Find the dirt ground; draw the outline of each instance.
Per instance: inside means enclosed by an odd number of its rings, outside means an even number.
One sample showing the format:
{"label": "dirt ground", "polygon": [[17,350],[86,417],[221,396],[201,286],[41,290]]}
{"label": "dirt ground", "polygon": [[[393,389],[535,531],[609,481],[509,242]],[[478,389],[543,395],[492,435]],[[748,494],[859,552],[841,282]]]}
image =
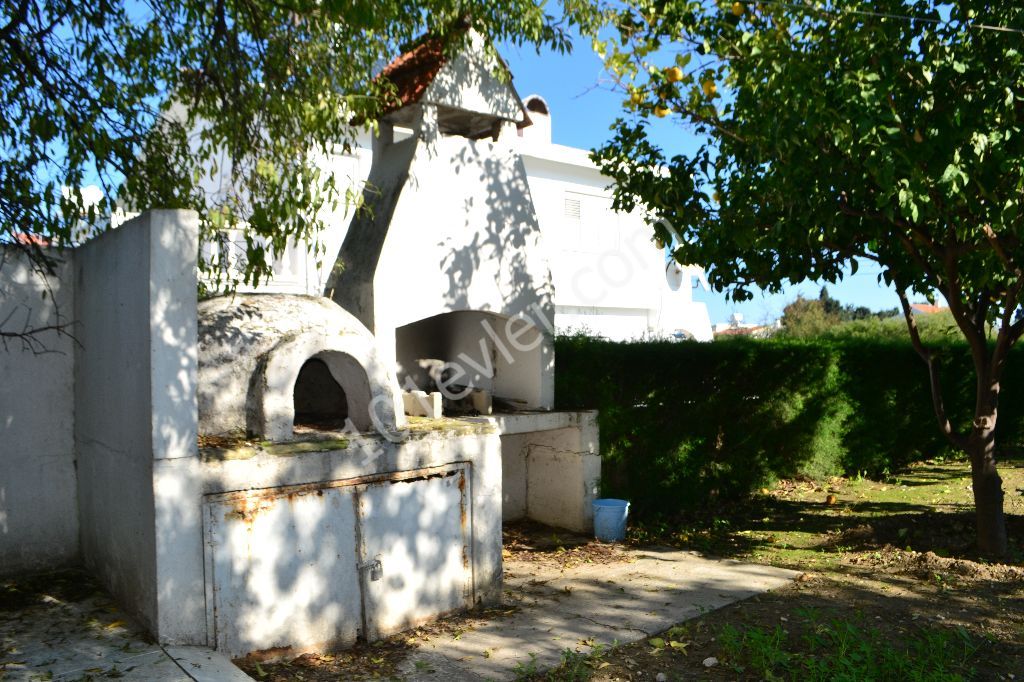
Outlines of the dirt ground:
{"label": "dirt ground", "polygon": [[[631,528],[630,542],[636,545],[670,545],[699,551],[704,554],[800,569],[804,574],[793,585],[706,614],[645,641],[608,650],[595,650],[581,641],[562,670],[519,674],[523,680],[729,680],[762,678],[740,668],[721,644],[726,626],[783,633],[799,655],[804,637],[829,622],[851,623],[896,648],[929,633],[956,632],[959,627],[972,645],[963,677],[981,680],[1024,680],[1024,568],[1020,543],[1024,538],[1024,463],[1002,464],[1011,547],[1009,563],[989,563],[974,555],[969,472],[965,463],[930,461],[885,481],[837,479],[828,482],[784,481],[724,515],[677,519]],[[273,664],[238,661],[241,667],[258,680],[396,679],[399,664],[416,651],[417,643],[426,634],[456,637],[482,620],[500,614],[500,610],[454,618],[379,643],[328,656],[311,655]],[[555,529],[529,524],[505,529],[505,556],[557,565],[621,560],[620,549]]]}
{"label": "dirt ground", "polygon": [[[722,647],[721,634],[728,625],[739,630],[753,627],[769,633],[779,627],[798,653],[805,652],[804,637],[825,621],[853,623],[897,647],[923,632],[963,629],[977,648],[963,674],[965,678],[983,680],[1024,679],[1024,568],[1020,546],[1024,536],[1024,469],[1020,462],[1002,465],[1011,548],[1010,564],[990,563],[975,555],[969,471],[965,463],[931,461],[886,481],[837,479],[824,483],[785,481],[727,517],[704,519],[704,523],[682,523],[682,528],[634,529],[634,541],[664,540],[700,548],[710,554],[801,569],[805,572],[794,585],[723,608],[683,624],[658,639],[681,646],[652,646],[649,641],[619,648],[591,663],[592,680],[717,680],[762,679],[739,671]],[[710,667],[704,663],[711,657],[718,662]]]}
{"label": "dirt ground", "polygon": [[[682,642],[686,648],[656,647],[646,642],[621,647],[601,657],[594,669],[593,680],[655,680],[661,672],[666,680],[714,680],[763,679],[756,674],[745,675],[734,667],[718,641],[727,624],[739,629],[757,627],[770,632],[777,626],[802,650],[799,642],[823,620],[851,622],[877,632],[881,640],[897,643],[924,628],[965,628],[980,648],[970,663],[974,673],[969,679],[989,680],[1024,679],[1024,584],[1022,574],[984,572],[988,577],[960,574],[953,563],[930,554],[885,549],[878,560],[858,561],[851,557],[834,570],[807,573],[794,585],[723,608],[682,625],[661,640]],[[712,657],[718,662],[710,668],[704,663]]]}

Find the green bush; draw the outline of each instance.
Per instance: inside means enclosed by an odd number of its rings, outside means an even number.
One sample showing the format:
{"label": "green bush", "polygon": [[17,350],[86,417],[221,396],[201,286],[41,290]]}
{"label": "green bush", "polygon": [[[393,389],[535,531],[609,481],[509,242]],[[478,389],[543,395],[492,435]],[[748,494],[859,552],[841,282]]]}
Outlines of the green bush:
{"label": "green bush", "polygon": [[[818,478],[845,473],[894,471],[919,458],[950,452],[937,427],[931,404],[926,368],[907,342],[859,338],[750,340],[737,339],[707,344],[671,341],[618,343],[574,335],[556,340],[556,394],[560,409],[592,408],[600,410],[604,494],[631,499],[637,514],[668,513],[741,497],[776,478],[805,475]],[[963,345],[950,342],[940,346],[949,413],[970,420],[974,386],[969,354]],[[1004,391],[998,435],[1005,441],[1019,437],[1021,400],[1010,390]],[[1006,385],[1020,385],[1016,363],[1011,361]]]}

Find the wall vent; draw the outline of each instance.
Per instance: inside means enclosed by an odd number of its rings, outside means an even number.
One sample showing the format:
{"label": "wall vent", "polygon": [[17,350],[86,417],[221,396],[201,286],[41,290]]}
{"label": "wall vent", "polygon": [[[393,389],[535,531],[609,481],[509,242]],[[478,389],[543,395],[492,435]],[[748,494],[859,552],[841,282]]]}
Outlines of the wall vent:
{"label": "wall vent", "polygon": [[567,219],[574,221],[579,221],[581,218],[581,203],[579,199],[573,198],[565,198],[564,203],[564,214]]}

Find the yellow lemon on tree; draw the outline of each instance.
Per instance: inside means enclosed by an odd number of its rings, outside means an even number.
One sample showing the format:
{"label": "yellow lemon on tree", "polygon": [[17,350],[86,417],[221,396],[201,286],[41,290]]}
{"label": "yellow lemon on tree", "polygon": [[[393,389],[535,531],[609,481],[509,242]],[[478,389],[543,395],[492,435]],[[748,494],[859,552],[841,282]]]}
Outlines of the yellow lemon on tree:
{"label": "yellow lemon on tree", "polygon": [[681,68],[677,66],[666,68],[664,72],[666,79],[669,83],[674,83],[680,81],[683,77],[683,73]]}
{"label": "yellow lemon on tree", "polygon": [[745,5],[741,2],[737,1],[732,4],[731,8],[732,14],[738,17],[741,16],[745,13]]}
{"label": "yellow lemon on tree", "polygon": [[630,100],[631,104],[635,105],[639,105],[643,102],[644,98],[641,92],[635,89],[630,95]]}
{"label": "yellow lemon on tree", "polygon": [[711,80],[705,80],[702,84],[702,89],[705,96],[710,97],[717,93],[717,85]]}
{"label": "yellow lemon on tree", "polygon": [[654,110],[654,114],[659,118],[663,118],[667,116],[671,111],[671,109],[663,105],[657,105]]}

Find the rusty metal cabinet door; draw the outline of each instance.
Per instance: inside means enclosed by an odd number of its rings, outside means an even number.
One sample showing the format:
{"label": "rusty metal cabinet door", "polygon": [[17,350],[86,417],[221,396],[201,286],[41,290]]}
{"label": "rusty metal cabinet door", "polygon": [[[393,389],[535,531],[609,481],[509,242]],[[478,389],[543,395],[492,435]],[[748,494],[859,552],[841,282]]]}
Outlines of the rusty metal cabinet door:
{"label": "rusty metal cabinet door", "polygon": [[366,638],[371,641],[445,613],[472,606],[472,569],[468,475],[462,466],[419,477],[380,482],[363,487],[358,491],[360,560]]}
{"label": "rusty metal cabinet door", "polygon": [[282,489],[221,494],[207,497],[204,507],[208,628],[216,648],[232,657],[272,649],[284,654],[289,649],[337,641],[354,642],[362,621],[360,590],[357,577],[356,522],[353,487],[296,486]]}

